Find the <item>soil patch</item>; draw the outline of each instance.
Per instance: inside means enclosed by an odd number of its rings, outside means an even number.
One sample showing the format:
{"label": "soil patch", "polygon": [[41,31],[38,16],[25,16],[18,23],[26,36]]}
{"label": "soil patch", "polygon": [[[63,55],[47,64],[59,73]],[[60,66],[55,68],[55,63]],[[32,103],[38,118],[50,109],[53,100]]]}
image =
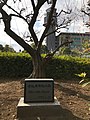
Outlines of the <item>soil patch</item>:
{"label": "soil patch", "polygon": [[[55,95],[59,101],[61,106],[62,110],[61,120],[90,120],[90,112],[88,104],[90,104],[90,86],[89,86],[82,88],[81,85],[79,85],[77,81],[67,81],[56,80],[55,83]],[[23,95],[24,87],[23,83],[24,79],[16,79],[18,80],[13,79],[9,80],[7,79],[3,79],[1,80],[0,81],[0,120],[17,120],[17,105],[19,100]]]}

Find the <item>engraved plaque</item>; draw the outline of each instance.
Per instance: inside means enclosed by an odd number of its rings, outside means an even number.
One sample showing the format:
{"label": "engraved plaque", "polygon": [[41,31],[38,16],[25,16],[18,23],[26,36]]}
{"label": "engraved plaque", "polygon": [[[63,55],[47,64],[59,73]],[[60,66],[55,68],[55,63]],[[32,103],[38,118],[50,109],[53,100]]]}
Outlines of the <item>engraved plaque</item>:
{"label": "engraved plaque", "polygon": [[34,102],[54,102],[54,83],[53,79],[25,79],[24,95],[24,101],[25,103]]}

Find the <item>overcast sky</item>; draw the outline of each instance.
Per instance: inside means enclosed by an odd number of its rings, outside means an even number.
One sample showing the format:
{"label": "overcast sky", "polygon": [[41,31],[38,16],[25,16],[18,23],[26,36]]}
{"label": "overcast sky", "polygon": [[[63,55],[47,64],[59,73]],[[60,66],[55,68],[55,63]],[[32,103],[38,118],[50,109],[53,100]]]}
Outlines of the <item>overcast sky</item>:
{"label": "overcast sky", "polygon": [[[56,9],[57,7],[57,12],[59,12],[63,7],[65,11],[68,8],[73,8],[73,13],[77,13],[77,11],[79,15],[79,12],[78,12],[82,5],[85,4],[86,4],[87,0],[57,0]],[[89,29],[85,26],[84,25],[83,21],[85,21],[85,17],[84,20],[82,17],[78,17],[77,20],[73,21],[69,27],[67,28],[69,29],[62,29],[61,32],[63,31],[68,32],[88,32]],[[22,49],[18,44],[7,35],[4,31],[4,26],[2,20],[0,23],[0,44],[4,45],[7,44],[11,46],[17,51],[19,51],[19,49]],[[23,37],[23,33],[22,35],[23,32],[26,33],[25,31],[28,31],[28,27],[24,21],[18,18],[16,20],[14,17],[11,23],[12,27],[11,25],[12,30],[13,30],[22,37]],[[48,6],[46,3],[41,10],[40,8],[40,11],[41,13],[38,19],[38,21],[35,25],[35,30],[38,31],[38,30],[42,33],[44,27],[42,27],[43,21],[44,23],[44,17],[43,19],[45,12],[45,11]],[[12,5],[12,7],[18,10],[23,7],[24,8],[28,7],[26,8],[28,8],[25,14],[27,13],[28,15],[28,13],[31,9],[30,3],[27,3],[31,0],[27,1],[29,0],[22,0],[23,2],[22,4],[17,3],[17,5],[15,5],[13,4],[13,0],[9,0],[8,4],[11,5]],[[4,9],[10,12],[5,6]],[[39,33],[38,36],[40,35]]]}

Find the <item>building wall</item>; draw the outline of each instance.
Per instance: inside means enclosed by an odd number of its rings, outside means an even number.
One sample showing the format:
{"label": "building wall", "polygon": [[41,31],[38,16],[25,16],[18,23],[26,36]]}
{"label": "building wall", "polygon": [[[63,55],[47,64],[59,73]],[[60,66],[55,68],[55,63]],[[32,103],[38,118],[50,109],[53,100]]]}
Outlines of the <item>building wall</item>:
{"label": "building wall", "polygon": [[[51,33],[53,34],[48,35],[46,39],[46,44],[48,48],[49,51],[54,51],[55,49],[55,42],[56,38],[55,33]],[[54,29],[55,31],[54,26],[50,26],[48,33],[48,34],[52,32]]]}
{"label": "building wall", "polygon": [[[50,27],[47,34],[49,35],[46,37],[46,45],[48,49],[50,52],[54,51],[57,45],[57,41],[56,37],[55,32],[52,31],[55,31],[57,22],[57,18],[55,17],[56,15],[56,10],[55,8],[53,15],[54,16],[51,23]],[[47,24],[48,17],[50,12],[50,8],[46,10],[47,13],[44,19],[44,26],[48,25]],[[51,33],[53,34],[50,34]]]}
{"label": "building wall", "polygon": [[77,48],[81,50],[82,48],[82,44],[86,41],[90,42],[90,34],[88,33],[60,33],[58,37],[59,37],[59,45],[67,41],[74,41],[68,45],[66,46],[68,46],[72,49]]}

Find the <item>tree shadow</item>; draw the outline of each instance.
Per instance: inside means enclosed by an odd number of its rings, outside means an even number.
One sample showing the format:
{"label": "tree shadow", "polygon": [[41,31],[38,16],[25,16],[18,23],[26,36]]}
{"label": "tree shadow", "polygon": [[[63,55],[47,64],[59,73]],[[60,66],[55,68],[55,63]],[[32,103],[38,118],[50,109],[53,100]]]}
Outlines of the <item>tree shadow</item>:
{"label": "tree shadow", "polygon": [[79,95],[79,98],[83,98],[85,100],[90,101],[90,96],[83,94],[79,91],[76,91],[69,88],[67,88],[63,86],[59,83],[58,86],[59,86],[59,90],[64,92],[68,95],[76,96]]}
{"label": "tree shadow", "polygon": [[73,114],[70,110],[63,108],[60,106],[60,120],[85,120],[83,119],[78,117]]}

